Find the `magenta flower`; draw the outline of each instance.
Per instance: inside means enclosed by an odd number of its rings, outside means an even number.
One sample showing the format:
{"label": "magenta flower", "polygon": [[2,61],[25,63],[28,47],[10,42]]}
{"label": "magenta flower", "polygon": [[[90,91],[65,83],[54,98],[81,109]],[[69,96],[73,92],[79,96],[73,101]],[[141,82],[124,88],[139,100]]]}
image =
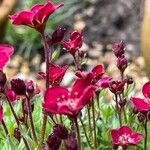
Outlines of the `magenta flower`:
{"label": "magenta flower", "polygon": [[[51,85],[54,86],[59,85],[63,78],[68,68],[68,66],[63,66],[63,67],[56,65],[51,64],[49,69],[50,75],[49,80]],[[38,74],[41,78],[45,79],[46,78],[46,74],[43,72],[39,72]]]}
{"label": "magenta flower", "polygon": [[94,84],[99,80],[100,80],[105,71],[104,66],[102,65],[98,65],[94,67],[90,72],[86,73],[87,72],[78,71],[76,72],[76,76],[83,79],[87,79],[87,82],[89,82],[93,84]]}
{"label": "magenta flower", "polygon": [[82,32],[81,32],[74,31],[70,33],[70,40],[68,41],[63,42],[64,47],[66,48],[68,52],[70,52],[73,56],[77,50],[78,51],[82,46],[83,42],[83,37]]}
{"label": "magenta flower", "polygon": [[3,68],[7,63],[12,55],[14,51],[14,48],[12,46],[4,44],[1,44],[0,47],[0,59],[1,57],[0,62],[0,69],[4,69]]}
{"label": "magenta flower", "polygon": [[0,122],[2,122],[3,118],[3,108],[0,104]]}
{"label": "magenta flower", "polygon": [[121,127],[117,130],[118,129],[112,129],[111,132],[112,142],[114,146],[119,146],[128,147],[130,145],[136,145],[143,139],[143,135],[139,133],[135,133],[127,126],[123,126]]}
{"label": "magenta flower", "polygon": [[56,5],[55,5],[51,2],[50,1],[45,4],[38,4],[32,7],[31,10],[27,11],[21,11],[16,14],[12,15],[9,16],[10,19],[14,25],[24,25],[34,28],[38,31],[42,33],[44,31],[46,23],[50,15],[51,15],[58,9],[64,5],[64,3],[60,3]]}
{"label": "magenta flower", "polygon": [[95,87],[88,84],[85,79],[78,79],[74,84],[70,92],[66,87],[53,87],[47,90],[45,94],[43,106],[46,111],[50,113],[58,114],[62,114],[67,115],[73,117],[77,117],[78,114],[83,107],[88,103],[89,103],[93,95],[95,88]]}
{"label": "magenta flower", "polygon": [[150,96],[150,82],[148,82],[145,84],[144,85],[142,89],[142,92],[145,98],[142,98],[132,97],[132,101],[134,105],[138,110],[138,111],[143,112],[145,112],[150,111],[150,100],[149,102]]}

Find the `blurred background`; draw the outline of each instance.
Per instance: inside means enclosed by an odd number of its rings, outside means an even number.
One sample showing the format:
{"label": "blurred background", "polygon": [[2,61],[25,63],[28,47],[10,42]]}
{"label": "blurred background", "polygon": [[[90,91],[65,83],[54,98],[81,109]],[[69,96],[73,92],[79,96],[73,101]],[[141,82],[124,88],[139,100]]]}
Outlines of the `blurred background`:
{"label": "blurred background", "polygon": [[[65,4],[63,8],[59,10],[53,15],[49,19],[46,30],[49,36],[55,28],[59,26],[65,27],[68,31],[77,30],[83,30],[84,36],[84,42],[82,50],[86,52],[88,57],[86,68],[88,70],[92,68],[93,66],[98,64],[103,63],[107,69],[107,74],[113,76],[114,78],[118,78],[119,73],[115,65],[115,58],[112,53],[112,44],[117,41],[123,40],[126,44],[126,54],[129,61],[129,66],[125,73],[134,78],[137,84],[136,88],[139,90],[142,84],[146,82],[150,76],[150,27],[150,0],[63,0]],[[1,0],[0,9],[0,43],[7,43],[12,44],[15,48],[15,54],[13,58],[10,62],[7,68],[7,73],[10,78],[15,75],[20,77],[26,80],[33,79],[33,80],[38,79],[34,74],[39,71],[44,69],[43,56],[44,58],[43,50],[43,46],[39,34],[35,31],[27,27],[21,26],[18,27],[14,26],[8,21],[7,16],[9,14],[23,9],[27,9],[31,8],[34,4],[47,2],[44,0],[23,0],[25,1],[17,0]],[[73,65],[73,58],[67,53],[59,47],[56,47],[55,59],[55,63],[63,65],[64,64]],[[64,80],[64,84],[68,85],[74,78],[72,70],[69,70]],[[53,0],[55,3],[60,2],[60,0]],[[40,80],[37,81],[41,82]]]}

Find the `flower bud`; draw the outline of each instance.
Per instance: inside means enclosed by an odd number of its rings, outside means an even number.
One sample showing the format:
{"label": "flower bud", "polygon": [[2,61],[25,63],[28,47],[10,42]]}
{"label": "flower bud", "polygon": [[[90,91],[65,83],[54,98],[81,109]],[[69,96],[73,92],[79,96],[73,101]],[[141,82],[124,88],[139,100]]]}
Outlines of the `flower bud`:
{"label": "flower bud", "polygon": [[77,143],[76,134],[73,132],[71,132],[68,136],[68,138],[66,144],[67,150],[77,150]]}
{"label": "flower bud", "polygon": [[133,84],[134,82],[133,78],[131,77],[127,77],[126,83],[129,84]]}
{"label": "flower bud", "polygon": [[61,42],[63,40],[65,32],[66,32],[66,29],[62,27],[59,27],[53,32],[51,42],[52,40],[52,44],[55,44]]}
{"label": "flower bud", "polygon": [[13,101],[17,100],[17,96],[15,92],[10,88],[6,90],[7,97],[8,97],[11,102],[15,102]]}
{"label": "flower bud", "polygon": [[68,131],[66,127],[60,124],[56,124],[53,128],[53,132],[58,138],[63,139],[67,139],[68,135]]}
{"label": "flower bud", "polygon": [[52,134],[51,133],[48,137],[47,142],[47,144],[50,150],[59,150],[59,148],[61,144],[61,139],[59,139],[56,135]]}
{"label": "flower bud", "polygon": [[139,122],[145,122],[143,121],[147,118],[146,117],[143,113],[139,113],[137,117],[138,117]]}
{"label": "flower bud", "polygon": [[32,80],[26,83],[26,90],[29,94],[33,94],[34,92],[34,84]]}
{"label": "flower bud", "polygon": [[126,98],[124,98],[120,100],[119,103],[119,104],[121,108],[125,106],[126,104]]}
{"label": "flower bud", "polygon": [[24,81],[18,78],[19,79],[12,79],[11,82],[11,87],[14,92],[19,95],[25,95],[26,91],[26,87]]}
{"label": "flower bud", "polygon": [[116,57],[120,57],[124,54],[125,48],[124,42],[122,41],[118,42],[113,45],[113,51]]}
{"label": "flower bud", "polygon": [[2,72],[4,71],[0,70],[0,86],[2,86],[2,88],[5,84],[7,80],[6,78],[6,74]]}
{"label": "flower bud", "polygon": [[127,60],[123,55],[122,57],[118,57],[117,62],[117,66],[120,71],[124,72],[124,71],[127,67]]}
{"label": "flower bud", "polygon": [[14,129],[14,136],[16,139],[20,141],[21,137],[21,134],[19,128],[18,127]]}

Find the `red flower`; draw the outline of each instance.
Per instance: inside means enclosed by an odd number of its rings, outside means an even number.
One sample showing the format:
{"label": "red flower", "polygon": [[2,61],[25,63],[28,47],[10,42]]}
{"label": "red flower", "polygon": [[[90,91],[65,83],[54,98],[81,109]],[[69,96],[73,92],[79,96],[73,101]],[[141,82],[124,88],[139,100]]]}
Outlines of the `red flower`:
{"label": "red flower", "polygon": [[80,71],[78,71],[76,72],[76,76],[83,79],[87,79],[87,82],[89,82],[93,84],[94,84],[100,79],[103,74],[104,74],[105,70],[103,65],[98,65],[96,66],[88,73]]}
{"label": "red flower", "polygon": [[147,82],[143,87],[142,92],[145,98],[141,99],[143,98],[132,97],[132,101],[135,107],[141,112],[145,112],[150,111],[150,100],[149,102],[150,94],[150,82]]}
{"label": "red flower", "polygon": [[82,32],[74,31],[70,33],[70,40],[66,42],[63,42],[64,47],[66,48],[68,52],[70,52],[73,56],[75,53],[75,52],[79,50],[82,46],[83,41],[83,37]]}
{"label": "red flower", "polygon": [[118,129],[112,129],[111,132],[112,142],[114,146],[121,146],[126,147],[130,145],[136,145],[143,139],[143,135],[139,133],[135,133],[127,126],[123,126],[121,127],[117,130]]}
{"label": "red flower", "polygon": [[57,114],[62,114],[67,115],[73,117],[77,117],[77,116],[80,111],[91,99],[93,95],[94,89],[95,91],[95,87],[90,85],[83,79],[78,79],[74,84],[71,91],[64,87],[53,87],[47,90],[45,94],[43,107],[44,107],[47,112]]}
{"label": "red flower", "polygon": [[47,3],[43,5],[44,4],[38,4],[32,7],[31,10],[27,11],[21,11],[18,13],[8,17],[10,18],[10,19],[14,25],[24,25],[34,28],[40,32],[43,32],[45,28],[46,23],[50,15],[54,13],[56,10],[64,5],[64,3],[62,3],[55,5],[51,2],[50,1],[48,2]]}
{"label": "red flower", "polygon": [[3,108],[0,104],[0,123],[3,119]]}
{"label": "red flower", "polygon": [[[50,84],[54,86],[59,85],[63,78],[68,68],[68,66],[64,66],[62,67],[51,64],[49,69],[50,75],[49,79],[50,83]],[[41,78],[45,79],[46,78],[46,74],[43,72],[39,72],[38,74]]]}
{"label": "red flower", "polygon": [[0,69],[4,69],[2,68],[6,65],[10,58],[10,55],[11,57],[14,51],[14,48],[12,46],[4,44],[3,44],[1,45],[0,46],[0,59],[1,57],[0,62]]}

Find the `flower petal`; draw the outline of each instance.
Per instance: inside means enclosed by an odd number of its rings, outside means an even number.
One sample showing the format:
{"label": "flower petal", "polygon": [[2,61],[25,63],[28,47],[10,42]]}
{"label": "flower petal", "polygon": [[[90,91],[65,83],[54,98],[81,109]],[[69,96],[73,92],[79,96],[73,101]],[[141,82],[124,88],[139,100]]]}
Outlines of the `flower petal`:
{"label": "flower petal", "polygon": [[112,129],[111,132],[112,143],[115,145],[119,145],[119,135],[118,130],[114,129]]}
{"label": "flower petal", "polygon": [[136,145],[143,139],[143,135],[139,133],[133,133],[131,136],[132,140],[132,144],[135,145]]}
{"label": "flower petal", "polygon": [[118,131],[119,132],[119,136],[120,135],[126,134],[125,133],[130,135],[131,133],[132,135],[132,132],[131,128],[127,127],[129,126],[123,126],[121,127],[120,127]]}
{"label": "flower petal", "polygon": [[144,85],[142,89],[143,94],[146,98],[150,98],[150,82],[148,82],[145,84]]}
{"label": "flower petal", "polygon": [[132,97],[132,99],[131,99],[136,108],[140,111],[149,111],[150,109],[150,103],[146,102],[145,100],[140,98]]}
{"label": "flower petal", "polygon": [[34,26],[33,23],[32,24],[34,14],[32,12],[28,11],[22,11],[18,13],[13,15],[9,15],[9,19],[11,20],[14,25],[26,25],[32,27]]}

